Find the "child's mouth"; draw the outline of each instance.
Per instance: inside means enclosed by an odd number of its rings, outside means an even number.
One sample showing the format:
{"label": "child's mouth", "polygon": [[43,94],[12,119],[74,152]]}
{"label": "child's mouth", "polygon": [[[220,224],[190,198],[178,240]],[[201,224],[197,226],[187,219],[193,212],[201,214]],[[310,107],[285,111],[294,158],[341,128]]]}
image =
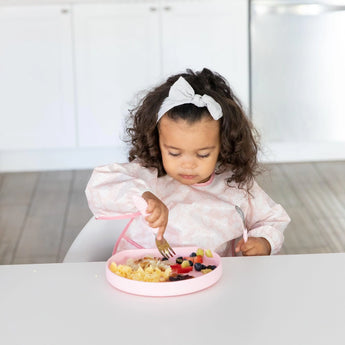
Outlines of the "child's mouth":
{"label": "child's mouth", "polygon": [[180,177],[187,180],[192,180],[196,178],[198,176],[196,175],[186,175],[180,174]]}

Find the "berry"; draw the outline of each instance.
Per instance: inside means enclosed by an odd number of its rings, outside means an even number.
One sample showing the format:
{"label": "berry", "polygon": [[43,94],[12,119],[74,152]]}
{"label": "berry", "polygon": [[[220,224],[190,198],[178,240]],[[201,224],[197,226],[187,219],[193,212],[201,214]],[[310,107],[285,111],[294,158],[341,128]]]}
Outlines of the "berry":
{"label": "berry", "polygon": [[194,265],[194,269],[197,271],[201,271],[203,265],[200,263],[195,263]]}
{"label": "berry", "polygon": [[190,257],[194,257],[198,255],[194,252],[193,251],[190,255]]}
{"label": "berry", "polygon": [[182,264],[183,260],[183,257],[179,257],[177,258],[176,259],[176,263],[181,264]]}

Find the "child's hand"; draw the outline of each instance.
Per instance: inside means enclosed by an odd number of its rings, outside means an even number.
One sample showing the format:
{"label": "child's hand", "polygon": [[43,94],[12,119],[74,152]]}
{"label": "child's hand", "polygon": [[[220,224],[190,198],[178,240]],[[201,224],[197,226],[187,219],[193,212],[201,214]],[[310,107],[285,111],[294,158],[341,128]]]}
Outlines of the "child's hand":
{"label": "child's hand", "polygon": [[261,237],[248,237],[248,239],[246,243],[244,242],[243,237],[237,244],[235,250],[236,253],[239,253],[241,251],[244,256],[268,255],[270,255],[271,251],[271,247],[270,244],[265,238]]}
{"label": "child's hand", "polygon": [[143,192],[142,196],[148,204],[146,211],[149,215],[145,219],[148,223],[150,227],[154,228],[158,228],[157,239],[159,240],[163,237],[168,221],[168,217],[169,211],[165,204],[158,198],[150,192]]}

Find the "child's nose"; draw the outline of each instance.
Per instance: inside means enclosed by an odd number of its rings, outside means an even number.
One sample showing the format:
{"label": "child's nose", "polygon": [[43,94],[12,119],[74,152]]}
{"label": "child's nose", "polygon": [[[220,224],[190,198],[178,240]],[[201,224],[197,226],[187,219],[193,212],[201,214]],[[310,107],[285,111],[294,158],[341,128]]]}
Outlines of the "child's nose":
{"label": "child's nose", "polygon": [[197,166],[196,161],[194,158],[187,158],[185,159],[184,159],[182,163],[182,167],[185,169],[193,169]]}

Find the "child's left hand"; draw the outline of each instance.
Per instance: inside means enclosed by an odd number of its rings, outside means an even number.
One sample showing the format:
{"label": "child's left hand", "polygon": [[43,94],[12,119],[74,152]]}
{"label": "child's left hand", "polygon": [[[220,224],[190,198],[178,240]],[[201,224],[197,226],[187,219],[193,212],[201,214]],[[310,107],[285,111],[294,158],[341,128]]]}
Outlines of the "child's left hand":
{"label": "child's left hand", "polygon": [[265,238],[261,237],[248,237],[248,239],[246,243],[244,242],[243,237],[237,244],[235,250],[236,253],[239,253],[241,251],[243,256],[249,256],[266,255],[270,255],[271,251],[271,247],[270,244]]}

